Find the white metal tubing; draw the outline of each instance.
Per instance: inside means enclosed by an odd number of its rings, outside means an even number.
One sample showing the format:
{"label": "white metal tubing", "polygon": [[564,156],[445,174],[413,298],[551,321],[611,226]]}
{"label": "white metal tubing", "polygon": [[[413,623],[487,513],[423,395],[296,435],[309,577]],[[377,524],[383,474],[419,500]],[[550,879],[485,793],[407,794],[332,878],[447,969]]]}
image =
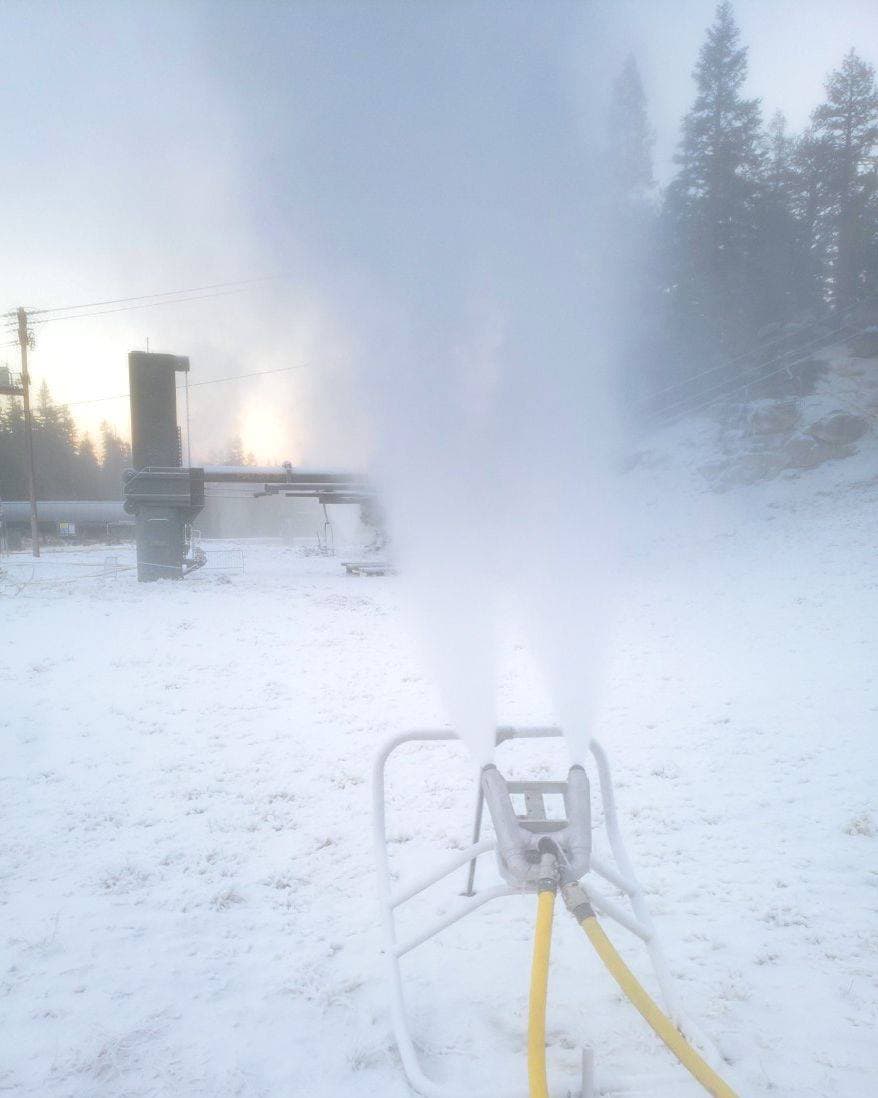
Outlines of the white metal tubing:
{"label": "white metal tubing", "polygon": [[[479,842],[481,834],[482,819],[484,808],[484,794],[481,782],[478,782],[477,789],[472,838],[474,844]],[[475,882],[477,862],[474,858],[469,864],[466,886],[464,895],[471,896],[475,894]]]}
{"label": "white metal tubing", "polygon": [[390,901],[391,906],[395,908],[415,896],[468,862],[487,852],[492,851],[496,845],[494,839],[485,839],[459,852],[441,864],[438,868],[428,875],[418,880],[391,896]]}
{"label": "white metal tubing", "polygon": [[396,957],[401,957],[440,932],[492,900],[501,897],[521,894],[520,890],[511,887],[507,885],[499,885],[478,893],[466,903],[460,905],[448,915],[433,923],[420,933],[411,937],[402,944],[396,947]]}
{"label": "white metal tubing", "polygon": [[499,726],[496,731],[496,744],[499,745],[510,739],[525,738],[560,738],[564,735],[560,727],[554,726]]}
{"label": "white metal tubing", "polygon": [[[443,1086],[428,1078],[421,1068],[408,1025],[403,993],[399,957],[492,899],[518,892],[503,886],[477,893],[471,901],[417,937],[397,946],[393,905],[403,902],[490,847],[479,843],[457,855],[438,872],[392,897],[389,861],[387,857],[384,771],[387,758],[400,745],[407,742],[451,741],[459,738],[450,730],[424,730],[398,734],[386,742],[375,761],[373,776],[373,832],[391,997],[391,1015],[394,1032],[406,1075],[414,1089],[428,1098],[525,1098],[520,1092],[504,1096],[495,1091],[476,1091]],[[635,919],[583,880],[582,885],[596,907],[644,940],[668,1011],[675,1023],[715,1064],[721,1060],[716,1048],[677,1008],[670,974],[658,941],[646,900],[630,861],[620,831],[609,764],[602,746],[594,738],[589,745],[597,765],[608,840],[619,871],[599,859],[591,858],[594,871],[629,896]],[[562,735],[561,729],[546,726],[524,727],[503,726],[496,730],[496,744],[519,738],[556,738]]]}
{"label": "white metal tubing", "polygon": [[387,857],[385,795],[385,766],[388,756],[402,743],[419,740],[449,740],[457,738],[453,733],[441,731],[426,731],[422,733],[412,732],[399,734],[386,742],[376,758],[373,768],[373,836],[378,877],[378,887],[385,943],[385,959],[390,989],[391,1023],[405,1074],[414,1089],[427,1098],[528,1098],[524,1090],[498,1094],[496,1089],[477,1091],[465,1085],[459,1088],[440,1085],[426,1076],[421,1067],[408,1025],[399,960],[396,951],[396,936],[394,910],[390,903],[391,885],[389,862]]}
{"label": "white metal tubing", "polygon": [[606,827],[611,850],[622,873],[633,886],[632,893],[641,893],[641,888],[628,856],[622,839],[618,821],[613,784],[607,756],[603,748],[597,740],[591,739],[590,748],[597,765]]}
{"label": "white metal tubing", "polygon": [[614,920],[648,944],[653,933],[654,932],[641,924],[636,917],[630,915],[618,904],[605,896],[585,878],[579,882],[594,907]]}
{"label": "white metal tubing", "polygon": [[415,1048],[408,1029],[400,972],[395,952],[395,927],[390,898],[391,884],[386,842],[386,821],[384,787],[384,770],[386,758],[396,745],[396,741],[404,742],[405,737],[396,737],[387,743],[376,758],[373,770],[373,836],[378,877],[378,887],[385,943],[385,958],[391,995],[391,1020],[395,1038],[405,1072],[413,1086],[423,1094],[430,1095],[442,1094],[422,1073]]}
{"label": "white metal tubing", "polygon": [[619,826],[612,778],[607,756],[601,744],[596,739],[591,739],[590,748],[597,764],[606,830],[611,849],[621,873],[633,887],[629,894],[633,911],[638,920],[650,932],[646,945],[667,1011],[676,1025],[680,1026],[682,1020],[670,973],[655,931],[653,921],[640,884],[628,856]]}
{"label": "white metal tubing", "polygon": [[594,1050],[589,1046],[582,1048],[581,1087],[580,1098],[594,1098]]}
{"label": "white metal tubing", "polygon": [[627,853],[619,826],[611,773],[607,756],[601,744],[592,738],[590,748],[597,765],[607,833],[612,852],[622,873],[634,887],[628,892],[634,914],[650,935],[645,944],[658,982],[667,1012],[678,1029],[694,1044],[699,1047],[708,1062],[716,1069],[722,1068],[728,1077],[728,1068],[715,1044],[681,1009],[677,1000],[673,981],[643,892]]}
{"label": "white metal tubing", "polygon": [[610,865],[595,855],[591,855],[591,868],[599,875],[625,893],[630,896],[637,892],[638,886],[619,873]]}

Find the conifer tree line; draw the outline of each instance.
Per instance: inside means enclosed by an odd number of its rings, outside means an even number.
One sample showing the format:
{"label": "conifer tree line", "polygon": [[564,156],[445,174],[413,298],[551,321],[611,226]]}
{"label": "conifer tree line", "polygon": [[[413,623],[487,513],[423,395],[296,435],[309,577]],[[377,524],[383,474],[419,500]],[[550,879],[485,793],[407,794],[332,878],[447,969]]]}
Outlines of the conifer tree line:
{"label": "conifer tree line", "polygon": [[[43,382],[32,410],[35,459],[36,493],[38,499],[120,499],[123,473],[130,465],[130,447],[107,422],[101,424],[99,447],[95,446],[89,435],[79,433],[68,407],[53,402],[47,384]],[[0,499],[26,499],[27,481],[23,409],[19,399],[0,400]]]}
{"label": "conifer tree line", "polygon": [[626,298],[638,321],[624,351],[626,399],[644,402],[692,378],[707,366],[714,369],[707,392],[716,392],[745,374],[770,334],[821,322],[830,333],[878,299],[878,93],[873,66],[852,47],[826,79],[824,102],[817,104],[803,133],[790,133],[782,113],[764,120],[759,99],[746,96],[747,56],[730,2],[719,3],[694,67],[695,99],[683,120],[673,177],[662,191],[654,184],[652,162],[653,138],[643,86],[633,57],[626,62],[612,90],[606,150],[617,221],[613,231],[621,255],[637,257],[626,269]]}
{"label": "conifer tree line", "polygon": [[[44,500],[121,500],[124,472],[131,467],[131,446],[107,420],[101,423],[97,447],[88,434],[79,431],[68,407],[54,402],[47,384],[42,382],[32,411],[35,461],[36,496]],[[24,418],[20,399],[0,397],[0,500],[20,500],[28,498]],[[209,453],[211,463],[240,466],[256,464],[255,456],[244,448],[241,438],[236,435],[222,447]]]}

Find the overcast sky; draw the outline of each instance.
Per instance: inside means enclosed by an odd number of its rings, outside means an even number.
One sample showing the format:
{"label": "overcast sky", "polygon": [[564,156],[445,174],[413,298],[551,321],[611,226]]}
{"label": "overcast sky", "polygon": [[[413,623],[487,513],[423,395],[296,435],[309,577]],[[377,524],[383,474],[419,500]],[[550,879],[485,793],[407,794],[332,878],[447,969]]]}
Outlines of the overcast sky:
{"label": "overcast sky", "polygon": [[[570,156],[569,175],[587,170],[603,90],[629,50],[640,64],[656,134],[657,174],[667,180],[682,117],[693,98],[692,68],[715,6],[712,0],[619,0],[592,4],[420,2],[175,3],[49,3],[5,1],[0,10],[0,74],[4,167],[0,182],[4,263],[0,275],[0,299],[5,309],[72,305],[280,273],[289,277],[233,296],[38,325],[32,369],[91,431],[104,416],[127,428],[126,400],[86,402],[127,390],[126,352],[146,346],[191,355],[193,382],[292,365],[303,368],[257,381],[201,386],[191,394],[196,457],[238,432],[260,459],[355,461],[368,443],[357,389],[348,385],[350,359],[377,350],[360,332],[371,303],[410,304],[454,283],[462,248],[472,264],[477,240],[500,262],[516,263],[515,238],[525,220],[553,202],[551,189],[540,183],[539,163],[572,143],[555,141],[554,126],[580,125],[582,156]],[[851,45],[878,62],[878,2],[869,0],[740,0],[734,6],[750,56],[749,92],[762,98],[766,117],[781,108],[798,129],[821,97],[823,80]],[[548,177],[556,187],[566,168],[554,163]]]}

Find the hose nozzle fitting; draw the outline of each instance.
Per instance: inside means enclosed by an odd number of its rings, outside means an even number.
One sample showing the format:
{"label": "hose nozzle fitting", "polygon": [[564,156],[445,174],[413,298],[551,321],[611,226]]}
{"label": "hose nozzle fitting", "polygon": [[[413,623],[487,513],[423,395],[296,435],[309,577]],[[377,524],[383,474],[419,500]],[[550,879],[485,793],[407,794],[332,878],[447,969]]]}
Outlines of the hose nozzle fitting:
{"label": "hose nozzle fitting", "polygon": [[561,892],[566,907],[578,922],[582,923],[586,918],[594,916],[594,911],[586,893],[578,882],[562,884]]}
{"label": "hose nozzle fitting", "polygon": [[557,892],[559,880],[559,872],[558,859],[554,850],[549,848],[548,844],[541,851],[537,892],[551,891],[553,894]]}

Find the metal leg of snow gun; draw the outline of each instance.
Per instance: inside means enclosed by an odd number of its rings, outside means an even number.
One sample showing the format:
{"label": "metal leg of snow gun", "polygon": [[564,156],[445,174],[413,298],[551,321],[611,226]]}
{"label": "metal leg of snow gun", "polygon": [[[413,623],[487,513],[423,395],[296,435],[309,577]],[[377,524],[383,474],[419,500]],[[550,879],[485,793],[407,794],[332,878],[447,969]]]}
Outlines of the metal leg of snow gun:
{"label": "metal leg of snow gun", "polygon": [[[591,852],[590,787],[583,767],[572,767],[565,782],[506,782],[495,766],[484,767],[480,780],[473,843],[424,877],[394,888],[388,858],[385,822],[385,766],[390,753],[406,742],[455,741],[452,731],[403,732],[386,743],[376,759],[373,778],[373,828],[391,996],[392,1025],[408,1081],[420,1094],[440,1098],[549,1098],[545,1059],[545,1013],[552,918],[556,888],[560,882],[565,900],[618,984],[675,1055],[715,1098],[735,1098],[734,1092],[689,1043],[696,1042],[718,1063],[718,1053],[681,1014],[674,1000],[673,988],[641,886],[637,882],[619,830],[609,764],[602,748],[594,739],[590,746],[598,774],[605,826],[614,864],[606,863]],[[494,899],[525,892],[537,893],[538,909],[531,982],[528,1064],[529,1090],[502,1094],[495,1088],[478,1093],[464,1084],[449,1087],[430,1078],[422,1068],[411,1033],[404,999],[400,959],[435,935]],[[468,886],[461,904],[407,940],[397,940],[396,908],[469,863]],[[635,979],[596,921],[594,908],[630,931],[645,943],[667,1012],[663,1013]],[[497,865],[504,884],[474,891],[476,859],[488,851],[496,851]],[[498,728],[497,745],[510,740],[561,737],[559,728]],[[565,1090],[592,1098],[592,1064],[590,1050],[584,1050],[582,1078]],[[547,818],[545,796],[562,795],[566,819]],[[497,839],[480,839],[485,803],[488,807]],[[606,895],[595,879],[615,887],[627,899],[631,909]],[[524,814],[515,814],[511,796],[524,801]]]}

